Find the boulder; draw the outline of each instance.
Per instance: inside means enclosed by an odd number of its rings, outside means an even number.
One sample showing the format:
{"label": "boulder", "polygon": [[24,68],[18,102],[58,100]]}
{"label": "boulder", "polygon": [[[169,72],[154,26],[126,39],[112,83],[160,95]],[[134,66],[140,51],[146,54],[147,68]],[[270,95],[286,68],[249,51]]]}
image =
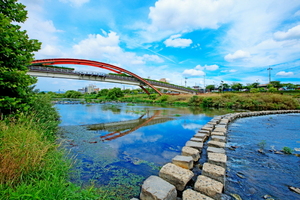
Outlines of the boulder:
{"label": "boulder", "polygon": [[195,174],[191,171],[183,168],[171,163],[168,163],[162,167],[159,173],[159,177],[160,177],[170,183],[175,186],[177,190],[181,191],[184,190],[185,186],[186,186],[187,182],[189,182],[194,175]]}
{"label": "boulder", "polygon": [[143,183],[140,195],[140,199],[143,200],[176,200],[177,196],[177,192],[175,186],[169,183],[161,178],[157,176],[150,176]]}

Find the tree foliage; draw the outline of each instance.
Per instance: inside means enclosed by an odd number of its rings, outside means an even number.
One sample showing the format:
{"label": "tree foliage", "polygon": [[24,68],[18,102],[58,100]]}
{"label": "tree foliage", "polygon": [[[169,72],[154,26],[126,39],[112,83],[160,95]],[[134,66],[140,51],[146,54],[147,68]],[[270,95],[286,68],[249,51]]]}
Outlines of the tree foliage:
{"label": "tree foliage", "polygon": [[110,100],[117,100],[119,98],[124,96],[124,95],[121,89],[119,88],[114,88],[110,90],[109,90],[107,94],[106,98]]}
{"label": "tree foliage", "polygon": [[64,95],[65,98],[78,98],[82,96],[82,94],[80,92],[72,90],[70,90],[66,91],[66,93]]}
{"label": "tree foliage", "polygon": [[32,101],[33,94],[32,89],[33,89],[32,84],[36,83],[36,78],[26,75],[27,67],[31,62],[33,60],[34,52],[39,50],[41,44],[36,40],[29,39],[26,31],[22,31],[20,26],[16,23],[24,23],[27,17],[27,12],[24,5],[17,3],[17,0],[5,0],[0,2],[0,92],[0,113],[6,114],[13,113],[17,111],[24,111],[28,110]]}

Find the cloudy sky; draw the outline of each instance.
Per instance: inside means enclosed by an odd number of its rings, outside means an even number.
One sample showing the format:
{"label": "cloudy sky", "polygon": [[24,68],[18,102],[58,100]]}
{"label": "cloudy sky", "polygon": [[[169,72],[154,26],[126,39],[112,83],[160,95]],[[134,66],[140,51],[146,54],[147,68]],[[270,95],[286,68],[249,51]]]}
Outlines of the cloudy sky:
{"label": "cloudy sky", "polygon": [[[42,42],[42,49],[34,55],[36,59],[53,58],[77,58],[88,59],[116,65],[137,74],[141,77],[155,79],[166,78],[172,84],[185,85],[185,79],[188,86],[201,86],[211,84],[219,85],[221,81],[231,84],[237,82],[245,84],[254,82],[265,83],[269,82],[269,72],[271,72],[271,80],[300,84],[300,0],[294,0],[189,0],[63,0],[19,0],[25,5],[28,12],[28,19],[21,27],[27,31],[30,38],[37,39]],[[77,89],[92,83],[101,88],[121,87],[130,88],[131,86],[93,82],[45,78],[39,78],[36,88],[46,91],[52,91]],[[75,66],[76,70],[87,71],[99,71],[99,69],[85,66]],[[273,70],[267,70],[270,66]],[[110,71],[100,71],[106,73]]]}

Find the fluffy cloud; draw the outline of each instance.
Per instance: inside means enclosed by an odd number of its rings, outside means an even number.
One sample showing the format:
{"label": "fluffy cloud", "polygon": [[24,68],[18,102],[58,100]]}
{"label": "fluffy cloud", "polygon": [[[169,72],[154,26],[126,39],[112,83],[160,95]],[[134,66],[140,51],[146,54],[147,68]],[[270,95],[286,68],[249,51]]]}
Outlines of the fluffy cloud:
{"label": "fluffy cloud", "polygon": [[235,61],[244,60],[252,56],[250,54],[249,52],[246,52],[242,50],[238,50],[234,53],[232,54],[228,54],[223,58],[227,61],[231,62]]}
{"label": "fluffy cloud", "polygon": [[197,65],[195,68],[195,69],[202,70],[214,71],[220,68],[219,67],[218,65],[204,65],[206,66]]}
{"label": "fluffy cloud", "polygon": [[277,73],[276,76],[280,76],[289,77],[294,75],[294,73],[293,72],[289,72],[281,71]]}
{"label": "fluffy cloud", "polygon": [[164,41],[164,44],[168,47],[179,47],[184,48],[190,46],[192,44],[192,40],[190,39],[183,39],[178,37],[181,37],[181,35],[179,34],[176,35],[174,35],[169,38],[168,39]]}
{"label": "fluffy cloud", "polygon": [[88,0],[60,0],[61,2],[66,3],[70,3],[72,6],[79,7],[84,4],[90,1]]}
{"label": "fluffy cloud", "polygon": [[232,0],[214,1],[216,0],[188,0],[190,1],[182,0],[158,0],[154,7],[150,7],[150,12],[148,17],[153,21],[151,25],[152,30],[172,30],[176,32],[184,30],[188,30],[208,28],[216,29],[217,28],[228,19],[232,6],[234,6],[234,1]]}
{"label": "fluffy cloud", "polygon": [[279,40],[285,40],[300,39],[300,25],[298,25],[288,30],[287,32],[279,31],[275,33],[274,34],[274,39]]}
{"label": "fluffy cloud", "polygon": [[201,76],[205,75],[205,72],[201,71],[202,70],[192,69],[186,69],[185,71],[184,69],[183,75],[185,76],[192,77]]}

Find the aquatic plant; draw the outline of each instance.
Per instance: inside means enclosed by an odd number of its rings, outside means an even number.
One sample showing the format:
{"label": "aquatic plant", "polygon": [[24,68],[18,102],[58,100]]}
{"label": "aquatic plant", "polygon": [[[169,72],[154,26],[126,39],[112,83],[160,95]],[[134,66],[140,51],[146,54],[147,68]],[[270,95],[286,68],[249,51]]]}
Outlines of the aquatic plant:
{"label": "aquatic plant", "polygon": [[264,149],[266,145],[266,140],[263,140],[257,144],[260,149],[263,150],[264,150]]}
{"label": "aquatic plant", "polygon": [[287,147],[283,147],[282,151],[286,154],[292,154],[293,150],[291,148]]}

